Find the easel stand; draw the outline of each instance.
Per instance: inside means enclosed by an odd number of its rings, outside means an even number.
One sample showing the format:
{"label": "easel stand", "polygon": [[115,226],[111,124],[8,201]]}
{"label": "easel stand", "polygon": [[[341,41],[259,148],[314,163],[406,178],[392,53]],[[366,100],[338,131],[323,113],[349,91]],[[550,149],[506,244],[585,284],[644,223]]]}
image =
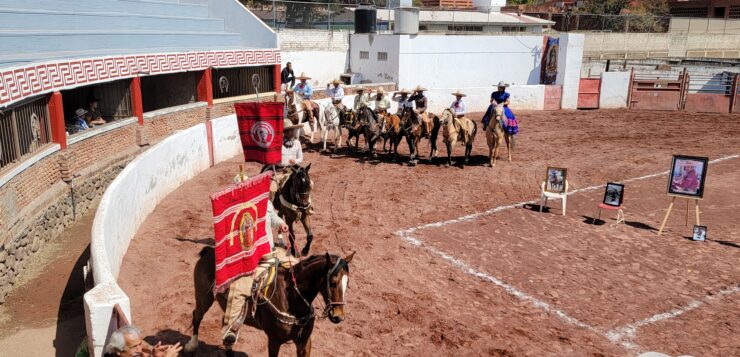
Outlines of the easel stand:
{"label": "easel stand", "polygon": [[696,225],[700,225],[700,216],[699,199],[695,198],[672,196],[672,199],[665,216],[659,229],[658,234],[660,236],[667,222],[669,216],[672,210],[674,205],[677,198],[686,198],[686,206],[685,223],[688,228],[689,216],[689,211],[690,201],[694,200],[695,204],[695,211]]}

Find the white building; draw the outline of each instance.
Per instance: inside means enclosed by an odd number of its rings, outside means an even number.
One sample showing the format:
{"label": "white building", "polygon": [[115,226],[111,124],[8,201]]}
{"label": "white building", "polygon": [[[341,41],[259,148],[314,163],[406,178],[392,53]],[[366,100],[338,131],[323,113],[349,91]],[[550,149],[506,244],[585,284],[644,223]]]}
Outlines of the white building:
{"label": "white building", "polygon": [[[511,33],[515,32],[534,33],[542,33],[544,29],[556,24],[551,21],[514,13],[506,13],[476,9],[464,10],[427,10],[421,9],[419,13],[419,32],[468,32],[491,33]],[[378,10],[377,17],[379,22],[394,22],[394,10]]]}

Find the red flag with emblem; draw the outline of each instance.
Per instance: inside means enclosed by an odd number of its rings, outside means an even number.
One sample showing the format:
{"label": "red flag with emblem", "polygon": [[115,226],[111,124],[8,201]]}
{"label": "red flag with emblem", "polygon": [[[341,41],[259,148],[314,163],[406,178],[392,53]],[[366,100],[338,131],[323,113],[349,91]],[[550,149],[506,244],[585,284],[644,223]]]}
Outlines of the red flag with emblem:
{"label": "red flag with emblem", "polygon": [[249,103],[241,103],[235,104],[235,109],[240,136],[246,162],[254,161],[267,165],[275,165],[281,162],[282,137],[283,125],[283,112],[284,108],[283,103],[277,102],[257,103],[251,102]]}
{"label": "red flag with emblem", "polygon": [[269,188],[272,172],[267,172],[231,186],[210,196],[212,204],[215,239],[215,254],[216,260],[214,293],[223,292],[228,285],[237,278],[253,273],[257,266],[261,257],[270,251],[269,243],[266,234],[266,228],[265,220],[269,195]]}

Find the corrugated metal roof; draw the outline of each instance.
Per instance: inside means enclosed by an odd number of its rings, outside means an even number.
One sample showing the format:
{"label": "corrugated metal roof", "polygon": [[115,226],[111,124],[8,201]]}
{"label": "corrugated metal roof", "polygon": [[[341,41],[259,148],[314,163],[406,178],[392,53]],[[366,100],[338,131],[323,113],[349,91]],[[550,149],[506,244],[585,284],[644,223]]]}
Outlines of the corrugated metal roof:
{"label": "corrugated metal roof", "polygon": [[[512,13],[469,11],[448,11],[444,10],[432,11],[419,10],[419,23],[460,23],[483,24],[502,24],[506,25],[515,24],[527,24],[547,26],[556,24],[555,22],[525,15],[519,15]],[[393,10],[378,9],[377,16],[377,20],[387,21],[393,21]]]}

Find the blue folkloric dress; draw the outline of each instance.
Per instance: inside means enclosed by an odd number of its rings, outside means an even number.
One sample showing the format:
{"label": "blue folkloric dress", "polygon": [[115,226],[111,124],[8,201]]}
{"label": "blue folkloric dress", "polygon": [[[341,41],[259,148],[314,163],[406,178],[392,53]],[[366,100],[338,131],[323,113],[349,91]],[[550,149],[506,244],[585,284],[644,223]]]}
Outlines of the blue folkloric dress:
{"label": "blue folkloric dress", "polygon": [[[509,105],[504,105],[504,114],[506,118],[503,124],[503,128],[508,134],[514,135],[518,133],[518,123],[515,116],[508,106]],[[498,104],[505,103],[510,97],[510,93],[503,91],[496,91],[491,94],[491,98]]]}

